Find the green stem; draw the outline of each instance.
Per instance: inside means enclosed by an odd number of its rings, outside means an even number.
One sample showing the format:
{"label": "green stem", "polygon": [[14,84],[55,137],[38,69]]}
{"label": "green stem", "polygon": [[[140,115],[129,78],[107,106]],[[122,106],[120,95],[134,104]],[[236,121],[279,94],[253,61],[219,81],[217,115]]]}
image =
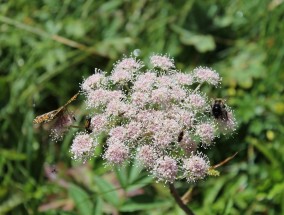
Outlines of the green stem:
{"label": "green stem", "polygon": [[200,83],[193,92],[194,93],[198,90],[199,90],[202,84]]}

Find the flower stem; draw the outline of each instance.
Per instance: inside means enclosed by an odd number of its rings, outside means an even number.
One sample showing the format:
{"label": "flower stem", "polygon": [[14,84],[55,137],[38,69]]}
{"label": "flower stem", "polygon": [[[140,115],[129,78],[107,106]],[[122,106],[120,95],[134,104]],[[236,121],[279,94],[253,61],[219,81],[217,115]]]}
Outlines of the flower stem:
{"label": "flower stem", "polygon": [[179,206],[187,215],[194,215],[194,214],[182,201],[175,188],[173,184],[169,183],[169,188],[172,195]]}
{"label": "flower stem", "polygon": [[203,83],[200,83],[193,92],[194,93],[199,90],[202,84]]}

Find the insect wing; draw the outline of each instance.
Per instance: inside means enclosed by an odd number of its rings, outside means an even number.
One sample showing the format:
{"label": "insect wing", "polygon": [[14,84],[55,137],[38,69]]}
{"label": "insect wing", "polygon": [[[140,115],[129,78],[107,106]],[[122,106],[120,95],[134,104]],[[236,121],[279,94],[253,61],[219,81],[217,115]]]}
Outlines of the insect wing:
{"label": "insect wing", "polygon": [[36,117],[33,121],[34,124],[37,124],[49,122],[55,118],[61,113],[63,112],[67,105],[68,105],[78,97],[79,93],[78,93],[76,94],[75,94],[72,98],[67,101],[67,103],[57,109],[41,115]]}
{"label": "insect wing", "polygon": [[226,110],[225,109],[222,113],[222,120],[227,121],[228,119],[228,114]]}
{"label": "insect wing", "polygon": [[63,109],[62,107],[61,107],[57,109],[41,115],[36,117],[33,121],[34,125],[35,124],[45,123],[50,121],[54,119]]}
{"label": "insect wing", "polygon": [[68,105],[75,100],[76,100],[77,96],[78,98],[79,93],[76,94],[71,98],[68,100],[66,104],[62,106],[64,108]]}

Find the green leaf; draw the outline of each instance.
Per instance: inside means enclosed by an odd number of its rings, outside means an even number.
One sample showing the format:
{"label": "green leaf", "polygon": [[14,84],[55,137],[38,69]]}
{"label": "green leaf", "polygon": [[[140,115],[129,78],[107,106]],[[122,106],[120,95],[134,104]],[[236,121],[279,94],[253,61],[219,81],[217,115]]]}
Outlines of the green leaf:
{"label": "green leaf", "polygon": [[3,202],[1,202],[0,209],[0,214],[5,214],[18,206],[28,200],[28,198],[24,196],[20,193],[16,193],[10,196],[10,198]]}
{"label": "green leaf", "polygon": [[119,0],[114,0],[116,1],[108,1],[103,4],[102,5],[99,9],[99,12],[103,13],[107,13],[113,10],[118,8],[122,3],[123,5],[123,1]]}
{"label": "green leaf", "polygon": [[71,196],[75,203],[77,210],[78,208],[79,213],[83,215],[87,215],[91,214],[91,213],[93,209],[93,205],[91,201],[90,202],[90,197],[83,189],[78,186],[74,184],[71,184],[68,191],[69,191],[69,195]]}
{"label": "green leaf", "polygon": [[144,187],[153,182],[153,178],[151,176],[145,175],[144,176],[142,175],[143,176],[139,178],[131,184],[128,185],[126,189],[128,191]]}
{"label": "green leaf", "polygon": [[212,36],[210,35],[206,35],[194,34],[190,35],[184,34],[186,35],[182,35],[181,38],[182,43],[186,44],[187,45],[192,45],[201,53],[208,52],[206,51],[211,51],[215,50],[216,47],[215,42]]}
{"label": "green leaf", "polygon": [[96,207],[95,205],[94,215],[102,215],[103,213],[103,202],[102,198],[98,197],[97,196]]}
{"label": "green leaf", "polygon": [[174,25],[172,25],[172,29],[180,35],[180,38],[181,42],[187,45],[193,45],[198,51],[202,53],[215,50],[216,46],[214,39],[211,35],[204,35],[189,31],[178,26]]}
{"label": "green leaf", "polygon": [[271,162],[273,166],[277,166],[278,164],[277,158],[276,158],[274,153],[270,150],[266,150],[268,149],[266,148],[264,143],[258,142],[257,139],[252,138],[248,138],[248,139],[252,145],[254,145],[266,158],[267,159]]}
{"label": "green leaf", "polygon": [[233,200],[232,199],[228,199],[228,201],[226,203],[224,214],[225,215],[233,214],[230,212],[232,212],[233,204]]}
{"label": "green leaf", "polygon": [[119,168],[115,168],[115,171],[117,178],[118,179],[121,186],[126,189],[128,185],[128,174],[127,167],[124,166],[124,167],[117,169]]}
{"label": "green leaf", "polygon": [[209,189],[206,193],[206,196],[204,200],[204,205],[209,205],[213,203],[215,201],[216,201],[218,195],[220,191],[223,187],[225,182],[225,180],[221,178],[218,178],[218,180],[214,179],[214,181],[215,181],[213,186],[211,186],[210,191]]}
{"label": "green leaf", "polygon": [[170,201],[159,201],[157,200],[152,203],[141,203],[130,201],[126,203],[121,207],[120,206],[120,211],[123,212],[132,212],[140,210],[147,210],[157,208],[165,207],[169,205],[170,203]]}
{"label": "green leaf", "polygon": [[140,177],[142,169],[143,169],[142,167],[138,165],[139,164],[134,162],[129,171],[129,183],[131,184]]}
{"label": "green leaf", "polygon": [[116,189],[113,185],[102,178],[95,176],[95,182],[97,186],[99,193],[102,197],[104,199],[109,203],[114,206],[117,207],[119,206],[119,200],[118,195]]}
{"label": "green leaf", "polygon": [[278,194],[279,196],[283,194],[284,192],[284,183],[279,183],[275,185],[274,185],[273,189],[270,191],[268,195],[267,194],[268,199],[275,199],[275,198]]}
{"label": "green leaf", "polygon": [[10,150],[0,149],[0,157],[4,158],[8,160],[16,160],[14,161],[21,160],[26,160],[27,158],[25,154],[17,152],[18,151]]}

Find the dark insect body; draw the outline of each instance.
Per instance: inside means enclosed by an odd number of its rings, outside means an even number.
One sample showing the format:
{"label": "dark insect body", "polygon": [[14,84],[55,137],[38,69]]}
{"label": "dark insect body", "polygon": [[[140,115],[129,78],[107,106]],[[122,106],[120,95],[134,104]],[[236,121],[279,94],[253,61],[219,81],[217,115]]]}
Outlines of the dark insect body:
{"label": "dark insect body", "polygon": [[212,115],[213,115],[215,119],[219,119],[225,121],[229,120],[228,119],[228,114],[226,108],[226,106],[223,99],[218,99],[220,98],[216,99],[215,100],[213,104],[212,103],[211,109]]}
{"label": "dark insect body", "polygon": [[57,172],[57,171],[56,167],[53,167],[51,171],[51,173],[56,174]]}
{"label": "dark insect body", "polygon": [[184,134],[184,133],[183,129],[179,134],[178,138],[178,142],[181,142],[183,138]]}
{"label": "dark insect body", "polygon": [[86,132],[90,134],[91,132],[92,134],[92,131],[90,127],[91,125],[91,117],[87,117],[85,121],[85,125],[84,125]]}

